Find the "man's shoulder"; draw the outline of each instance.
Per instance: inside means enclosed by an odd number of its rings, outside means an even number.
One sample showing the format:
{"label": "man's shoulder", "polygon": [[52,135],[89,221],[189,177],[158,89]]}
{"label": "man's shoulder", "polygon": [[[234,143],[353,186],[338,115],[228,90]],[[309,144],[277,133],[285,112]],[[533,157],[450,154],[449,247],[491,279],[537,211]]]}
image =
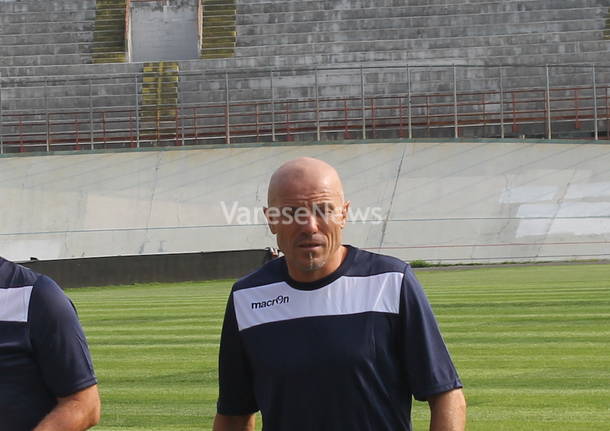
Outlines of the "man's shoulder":
{"label": "man's shoulder", "polygon": [[26,267],[0,257],[0,288],[10,289],[11,288],[17,288],[27,286],[33,286],[40,281],[43,277],[42,275]]}
{"label": "man's shoulder", "polygon": [[253,272],[246,275],[236,281],[233,287],[233,291],[280,282],[285,280],[285,261],[283,256],[272,260],[266,263],[261,267]]}
{"label": "man's shoulder", "polygon": [[54,302],[57,302],[56,298],[63,300],[64,295],[60,288],[53,280],[22,265],[0,258],[0,301],[9,305],[4,310],[0,310],[0,320],[7,321],[30,322],[31,318],[41,311],[45,312],[53,308]]}
{"label": "man's shoulder", "polygon": [[355,257],[351,266],[348,270],[348,275],[355,276],[369,276],[392,272],[398,272],[403,273],[407,271],[409,267],[408,263],[395,257],[377,253],[353,247],[352,246],[350,252],[355,252]]}

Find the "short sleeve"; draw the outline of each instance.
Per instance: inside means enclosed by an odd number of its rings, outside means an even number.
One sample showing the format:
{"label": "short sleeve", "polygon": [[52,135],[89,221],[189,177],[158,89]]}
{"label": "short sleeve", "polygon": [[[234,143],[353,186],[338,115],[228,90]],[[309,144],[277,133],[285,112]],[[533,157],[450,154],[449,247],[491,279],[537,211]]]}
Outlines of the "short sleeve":
{"label": "short sleeve", "polygon": [[45,276],[41,276],[34,285],[30,302],[28,319],[30,327],[30,336],[33,352],[46,385],[55,397],[65,397],[91,386],[97,383],[86,339],[76,313],[76,309],[70,300],[53,280]]}
{"label": "short sleeve", "polygon": [[217,405],[217,413],[224,415],[247,415],[259,410],[255,399],[253,387],[253,379],[246,353],[243,347],[237,324],[233,302],[233,294],[231,294],[227,304],[221,336],[219,358],[219,397]]}
{"label": "short sleeve", "polygon": [[409,267],[406,268],[401,293],[400,315],[401,319],[401,335],[400,346],[406,373],[414,398],[424,402],[430,396],[463,387],[442,337],[437,323],[425,294],[420,284]]}

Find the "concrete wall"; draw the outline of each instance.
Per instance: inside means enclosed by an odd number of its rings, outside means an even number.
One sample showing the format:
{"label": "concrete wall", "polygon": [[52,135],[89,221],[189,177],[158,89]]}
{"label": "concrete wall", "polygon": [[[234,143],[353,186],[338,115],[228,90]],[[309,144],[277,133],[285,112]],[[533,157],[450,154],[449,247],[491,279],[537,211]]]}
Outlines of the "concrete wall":
{"label": "concrete wall", "polygon": [[133,62],[178,60],[199,59],[198,38],[199,33],[198,26],[198,0],[181,0],[161,1],[153,2],[131,2],[131,58]]}
{"label": "concrete wall", "polygon": [[347,243],[409,259],[457,262],[606,257],[610,254],[610,148],[607,144],[491,142],[383,142],[280,146],[253,146],[137,152],[61,155],[0,158],[0,255],[18,260],[34,256],[40,259],[254,249],[275,245],[274,239],[266,228],[260,208],[265,204],[267,183],[272,171],[284,161],[304,154],[320,158],[336,166],[345,181],[346,195],[352,202],[352,221],[345,230]]}

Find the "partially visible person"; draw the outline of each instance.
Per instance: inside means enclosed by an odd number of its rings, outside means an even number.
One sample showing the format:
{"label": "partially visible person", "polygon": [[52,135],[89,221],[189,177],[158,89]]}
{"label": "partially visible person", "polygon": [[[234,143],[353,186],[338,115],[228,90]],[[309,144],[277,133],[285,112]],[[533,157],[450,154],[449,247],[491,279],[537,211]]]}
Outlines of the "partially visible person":
{"label": "partially visible person", "polygon": [[56,283],[48,277],[0,257],[0,431],[84,431],[96,425],[100,419],[101,404],[96,379],[87,343],[73,304]]}
{"label": "partially visible person", "polygon": [[264,263],[280,257],[281,253],[279,249],[276,247],[268,247],[264,250],[266,250],[266,255],[264,261]]}

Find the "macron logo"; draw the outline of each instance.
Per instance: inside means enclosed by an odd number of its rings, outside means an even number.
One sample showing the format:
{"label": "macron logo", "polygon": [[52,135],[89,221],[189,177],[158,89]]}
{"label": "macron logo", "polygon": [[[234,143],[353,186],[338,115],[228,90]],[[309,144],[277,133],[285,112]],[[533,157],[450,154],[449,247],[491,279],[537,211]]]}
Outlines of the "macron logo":
{"label": "macron logo", "polygon": [[266,301],[256,302],[251,303],[251,308],[254,309],[258,309],[270,307],[276,305],[289,303],[289,297],[280,295],[278,297]]}

